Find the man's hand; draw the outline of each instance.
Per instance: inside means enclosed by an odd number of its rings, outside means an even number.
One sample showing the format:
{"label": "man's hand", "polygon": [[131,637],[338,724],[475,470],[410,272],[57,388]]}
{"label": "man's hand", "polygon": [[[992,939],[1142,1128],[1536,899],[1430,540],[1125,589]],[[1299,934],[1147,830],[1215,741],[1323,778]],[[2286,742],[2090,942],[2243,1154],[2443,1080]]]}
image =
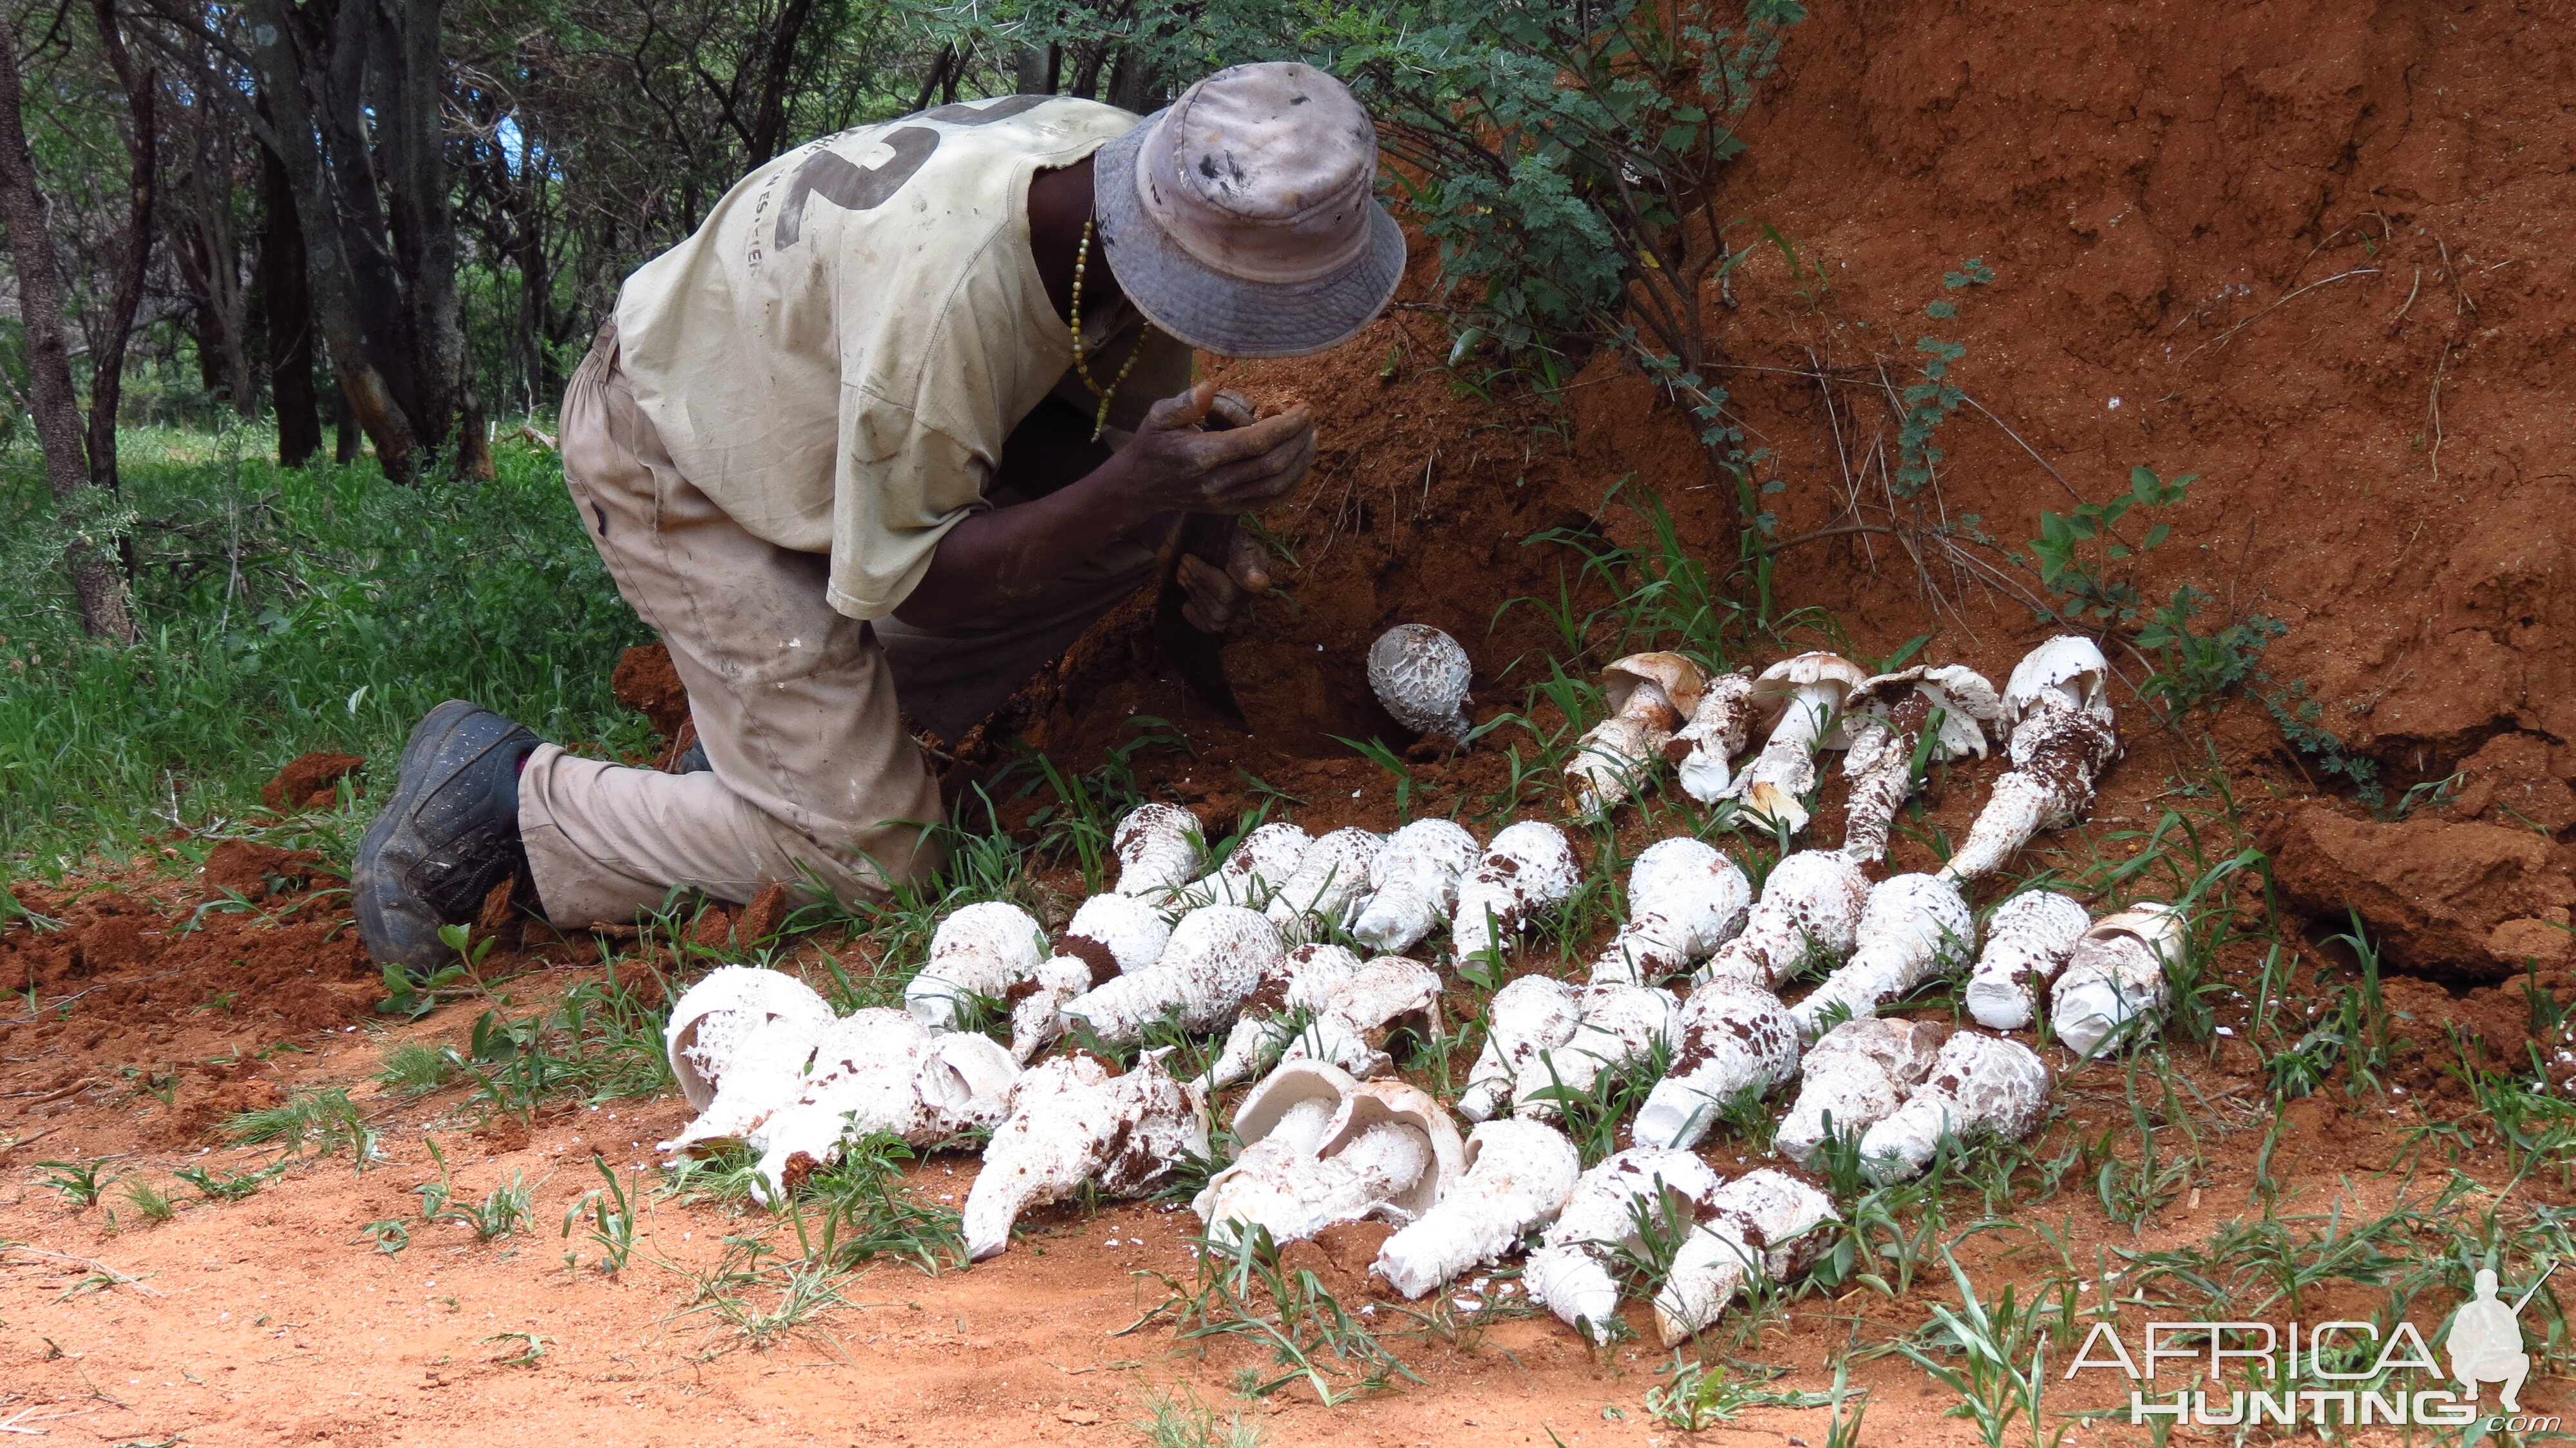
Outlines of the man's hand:
{"label": "man's hand", "polygon": [[1251,599],[1266,591],[1270,584],[1269,570],[1272,561],[1266,549],[1252,537],[1237,530],[1230,538],[1227,567],[1222,570],[1190,554],[1181,556],[1178,577],[1186,596],[1181,613],[1194,627],[1211,634],[1225,631],[1241,614]]}
{"label": "man's hand", "polygon": [[1220,416],[1242,424],[1212,432],[1200,426],[1219,402],[1216,381],[1208,378],[1183,394],[1156,402],[1139,430],[1114,459],[1117,492],[1141,513],[1178,511],[1235,513],[1259,508],[1286,495],[1302,480],[1315,455],[1316,437],[1311,411],[1302,405],[1265,420],[1248,421],[1249,408],[1231,397]]}

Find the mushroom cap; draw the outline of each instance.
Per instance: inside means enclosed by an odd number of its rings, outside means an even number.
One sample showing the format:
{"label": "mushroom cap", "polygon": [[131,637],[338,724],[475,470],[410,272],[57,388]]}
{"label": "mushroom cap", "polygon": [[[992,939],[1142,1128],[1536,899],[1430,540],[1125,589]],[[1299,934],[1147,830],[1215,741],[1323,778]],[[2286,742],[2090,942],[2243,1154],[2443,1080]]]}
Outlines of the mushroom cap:
{"label": "mushroom cap", "polygon": [[1709,682],[1709,675],[1696,661],[1670,651],[1633,654],[1611,662],[1604,668],[1602,688],[1610,710],[1614,715],[1621,711],[1639,687],[1649,685],[1657,689],[1686,722],[1695,715]]}
{"label": "mushroom cap", "polygon": [[1456,640],[1439,629],[1424,624],[1398,624],[1372,643],[1366,660],[1372,689],[1396,721],[1419,732],[1445,732],[1460,724],[1473,669],[1468,654]]}
{"label": "mushroom cap", "polygon": [[1389,1200],[1412,1219],[1434,1206],[1467,1168],[1464,1144],[1451,1116],[1430,1094],[1392,1077],[1361,1083],[1346,1093],[1319,1155],[1331,1156],[1378,1124],[1392,1122],[1421,1130],[1431,1148],[1431,1164],[1415,1184]]}
{"label": "mushroom cap", "polygon": [[698,1039],[701,1027],[719,1013],[740,1013],[731,1026],[737,1040],[767,1020],[786,1017],[809,1020],[819,1031],[835,1018],[828,1003],[794,974],[762,967],[728,966],[717,969],[690,987],[675,1004],[665,1032],[666,1052],[672,1071],[691,1109],[703,1112],[714,1099],[718,1082],[703,1071],[689,1049]]}
{"label": "mushroom cap", "polygon": [[1990,682],[1972,668],[1956,665],[1918,666],[1872,677],[1854,689],[1846,701],[1846,709],[1855,712],[1864,707],[1883,716],[1910,694],[1919,693],[1941,712],[1942,718],[1937,737],[1942,759],[1953,759],[1972,754],[1983,758],[1988,743],[1980,724],[1995,721],[2001,710],[2001,700]]}
{"label": "mushroom cap", "polygon": [[1328,1112],[1338,1112],[1360,1085],[1349,1073],[1328,1062],[1300,1057],[1284,1061],[1250,1091],[1238,1107],[1232,1124],[1239,1144],[1248,1147],[1269,1135],[1289,1109],[1303,1102],[1322,1100]]}
{"label": "mushroom cap", "polygon": [[2108,915],[2095,922],[2084,934],[2083,939],[2104,939],[2125,934],[2138,940],[2164,965],[2169,967],[2183,963],[2188,946],[2187,922],[2182,913],[2161,902],[2137,902],[2127,910]]}
{"label": "mushroom cap", "polygon": [[2085,711],[2107,715],[2109,666],[2095,641],[2080,635],[2059,635],[2047,640],[2016,663],[2003,693],[2001,717],[2007,727],[2017,722],[2049,691],[2055,690],[2069,703]]}

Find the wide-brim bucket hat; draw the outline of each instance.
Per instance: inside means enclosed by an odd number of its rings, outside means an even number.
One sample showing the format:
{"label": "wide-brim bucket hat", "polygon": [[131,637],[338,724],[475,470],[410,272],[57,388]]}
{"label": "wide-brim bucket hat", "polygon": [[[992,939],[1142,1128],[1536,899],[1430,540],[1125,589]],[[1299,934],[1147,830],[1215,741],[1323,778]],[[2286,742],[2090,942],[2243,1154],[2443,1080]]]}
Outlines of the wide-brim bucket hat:
{"label": "wide-brim bucket hat", "polygon": [[1095,212],[1105,256],[1128,299],[1158,328],[1197,349],[1238,358],[1290,357],[1320,352],[1350,338],[1378,315],[1403,277],[1406,249],[1401,229],[1374,198],[1377,140],[1368,113],[1337,79],[1302,63],[1272,62],[1232,67],[1200,80],[1173,103],[1094,153]]}

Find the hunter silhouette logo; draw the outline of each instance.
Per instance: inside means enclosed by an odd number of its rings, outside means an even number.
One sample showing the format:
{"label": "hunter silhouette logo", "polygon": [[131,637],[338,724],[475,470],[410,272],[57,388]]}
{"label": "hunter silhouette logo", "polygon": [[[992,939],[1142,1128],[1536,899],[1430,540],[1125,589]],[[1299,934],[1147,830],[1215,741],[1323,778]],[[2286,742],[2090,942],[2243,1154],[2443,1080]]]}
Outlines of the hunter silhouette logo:
{"label": "hunter silhouette logo", "polygon": [[2509,1413],[2519,1413],[2518,1394],[2530,1371],[2530,1357],[2524,1350],[2518,1314],[2558,1266],[2554,1261],[2540,1280],[2509,1306],[2498,1299],[2498,1276],[2493,1270],[2480,1270],[2475,1277],[2475,1298],[2459,1307],[2445,1340],[2454,1376],[2472,1401],[2480,1395],[2484,1383],[2499,1383],[2501,1406]]}

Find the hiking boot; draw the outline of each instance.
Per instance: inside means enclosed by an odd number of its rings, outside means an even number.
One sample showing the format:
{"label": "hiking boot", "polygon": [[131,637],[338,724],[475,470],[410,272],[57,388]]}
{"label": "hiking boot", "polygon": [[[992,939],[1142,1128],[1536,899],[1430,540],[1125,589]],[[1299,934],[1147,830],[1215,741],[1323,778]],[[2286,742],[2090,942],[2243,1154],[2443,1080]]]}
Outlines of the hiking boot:
{"label": "hiking boot", "polygon": [[431,970],[453,953],[438,939],[439,926],[472,921],[495,885],[525,877],[528,868],[518,826],[519,770],[540,741],[532,732],[487,709],[453,699],[434,708],[412,732],[401,756],[396,786],[384,810],[366,829],[356,854],[351,886],[360,937],[377,963]]}

